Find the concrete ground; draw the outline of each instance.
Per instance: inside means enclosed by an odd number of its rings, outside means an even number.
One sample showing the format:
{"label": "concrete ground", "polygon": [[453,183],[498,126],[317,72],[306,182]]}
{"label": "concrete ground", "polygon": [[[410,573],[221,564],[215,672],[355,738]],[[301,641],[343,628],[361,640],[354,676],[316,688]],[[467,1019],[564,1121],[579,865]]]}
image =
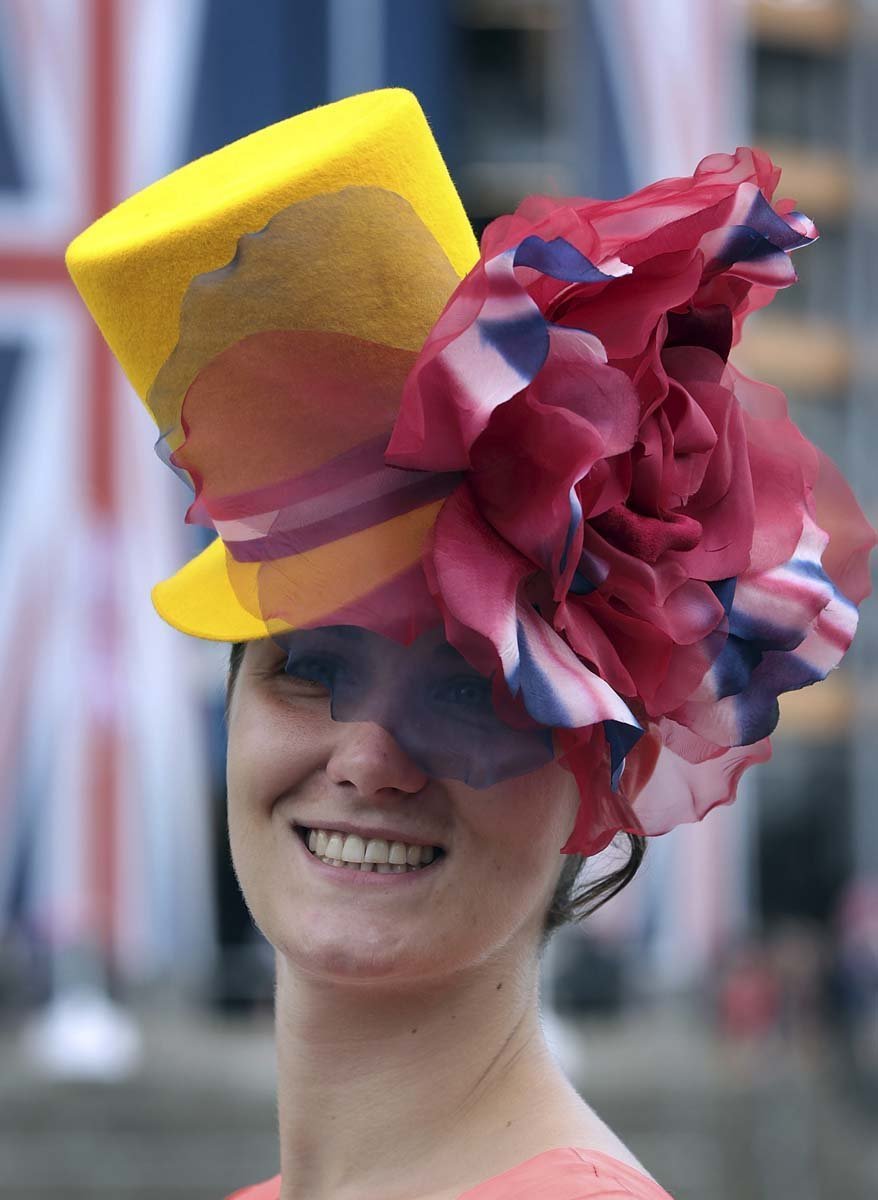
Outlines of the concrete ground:
{"label": "concrete ground", "polygon": [[[608,1019],[546,1024],[550,1036],[575,1085],[677,1200],[873,1200],[878,1193],[878,1155],[874,1117],[847,1099],[839,1067],[823,1047],[762,1046],[749,1054],[725,1049],[691,1013],[681,1008]],[[19,1026],[9,1022],[0,1034],[0,1198],[10,1200],[221,1200],[236,1188],[278,1172],[275,1103],[275,1071],[270,1013],[233,1018],[156,1003],[138,1012],[147,1052],[142,1070],[124,1083],[58,1083],[39,1078],[23,1052]]]}

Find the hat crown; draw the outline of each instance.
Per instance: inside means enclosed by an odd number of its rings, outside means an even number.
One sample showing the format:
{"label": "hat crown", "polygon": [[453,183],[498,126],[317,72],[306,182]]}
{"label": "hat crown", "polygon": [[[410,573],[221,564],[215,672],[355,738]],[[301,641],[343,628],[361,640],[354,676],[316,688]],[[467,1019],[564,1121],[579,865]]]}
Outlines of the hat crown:
{"label": "hat crown", "polygon": [[158,372],[177,344],[184,295],[195,277],[227,265],[235,255],[240,237],[261,230],[275,215],[295,202],[355,185],[385,189],[405,199],[443,249],[458,276],[465,274],[478,256],[478,247],[464,210],[417,98],[405,89],[389,88],[350,97],[276,123],[184,166],[122,202],[79,235],[68,248],[66,262],[74,282],[115,355],[141,398],[145,398]]}

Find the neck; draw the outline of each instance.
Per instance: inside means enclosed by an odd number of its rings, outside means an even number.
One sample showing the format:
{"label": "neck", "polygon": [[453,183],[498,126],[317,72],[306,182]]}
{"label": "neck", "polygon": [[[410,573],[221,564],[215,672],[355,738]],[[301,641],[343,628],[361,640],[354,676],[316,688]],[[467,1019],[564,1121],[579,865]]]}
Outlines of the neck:
{"label": "neck", "polygon": [[500,1164],[512,1165],[528,1156],[528,1137],[542,1099],[571,1091],[542,1038],[538,1006],[539,964],[535,960],[525,971],[510,950],[509,962],[493,958],[449,979],[420,981],[406,986],[359,980],[344,985],[305,975],[278,954],[275,1010],[278,1063],[278,1106],[283,1200],[407,1200],[419,1196],[458,1195],[460,1181],[485,1179],[486,1146]]}

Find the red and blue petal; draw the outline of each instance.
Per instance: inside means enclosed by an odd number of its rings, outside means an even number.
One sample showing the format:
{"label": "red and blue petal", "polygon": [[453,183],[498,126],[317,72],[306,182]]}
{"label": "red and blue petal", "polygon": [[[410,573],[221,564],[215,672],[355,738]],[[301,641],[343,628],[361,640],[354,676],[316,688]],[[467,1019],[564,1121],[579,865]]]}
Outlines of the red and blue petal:
{"label": "red and blue petal", "polygon": [[[819,454],[789,420],[781,393],[742,376],[726,359],[746,316],[795,279],[789,254],[818,236],[813,224],[788,203],[770,204],[779,173],[764,153],[744,149],[704,159],[690,179],[665,180],[617,201],[530,197],[517,212],[490,225],[482,240],[482,261],[456,291],[409,377],[387,458],[391,465],[465,473],[466,482],[445,502],[424,559],[425,574],[445,617],[447,637],[476,665],[489,666],[535,722],[555,730],[583,790],[583,805],[565,851],[595,852],[619,829],[658,834],[732,799],[740,771],[767,756],[781,693],[818,681],[840,661],[853,635],[875,533],[828,472],[821,502]],[[845,529],[828,541],[821,506],[842,512]]]}
{"label": "red and blue petal", "polygon": [[820,681],[840,662],[850,645],[857,626],[858,608],[836,588],[823,569],[820,560],[828,536],[807,516],[802,536],[794,556],[781,567],[739,580],[729,614],[729,636],[724,646],[691,699],[672,713],[674,719],[718,746],[750,745],[773,732],[779,718],[778,696]]}
{"label": "red and blue petal", "polygon": [[[450,620],[446,620],[447,639],[471,661],[484,666],[486,647],[490,647],[511,696],[520,697],[530,718],[549,728],[577,728],[607,721],[613,722],[613,743],[616,748],[629,743],[618,726],[626,726],[635,741],[642,729],[630,709],[609,684],[587,666],[535,608],[526,591],[526,583],[533,570],[532,564],[495,533],[482,517],[469,487],[464,484],[446,501],[436,521],[428,553],[430,584]],[[482,598],[478,606],[472,604],[475,596]]]}
{"label": "red and blue petal", "polygon": [[[622,264],[609,264],[607,273],[596,267],[572,245],[559,237],[548,241],[532,235],[517,245],[479,264],[457,287],[406,381],[399,414],[386,452],[389,465],[437,471],[452,471],[470,468],[470,451],[495,410],[529,385],[539,373],[549,352],[549,324],[529,294],[521,277],[534,270],[569,284],[605,282],[629,269]],[[592,351],[599,348],[595,339],[582,331]]]}

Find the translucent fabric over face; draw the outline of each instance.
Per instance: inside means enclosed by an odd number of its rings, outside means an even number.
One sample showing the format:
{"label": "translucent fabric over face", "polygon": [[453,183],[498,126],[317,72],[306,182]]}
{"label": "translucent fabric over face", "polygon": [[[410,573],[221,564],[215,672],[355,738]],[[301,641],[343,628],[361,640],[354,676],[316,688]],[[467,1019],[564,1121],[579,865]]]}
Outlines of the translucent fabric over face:
{"label": "translucent fabric over face", "polygon": [[295,204],[276,215],[262,231],[242,237],[233,262],[193,281],[183,305],[180,342],[156,380],[149,399],[163,435],[158,452],[196,492],[186,519],[215,529],[225,544],[228,577],[240,602],[286,651],[289,679],[326,687],[335,720],[379,722],[427,775],[483,787],[536,769],[554,758],[552,731],[531,718],[491,665],[474,666],[446,641],[442,613],[432,597],[420,560],[443,501],[461,484],[461,473],[400,468],[386,464],[385,453],[408,372],[459,279],[424,223],[401,197],[375,188],[351,188]]}
{"label": "translucent fabric over face", "polygon": [[425,538],[443,501],[460,480],[457,474],[403,469],[386,464],[384,453],[398,411],[403,384],[419,350],[459,279],[426,225],[402,197],[372,187],[347,189],[301,201],[278,213],[263,230],[242,237],[235,258],[226,266],[193,280],[182,307],[180,341],[151,388],[149,402],[161,431],[159,453],[193,488],[196,496],[186,519],[214,528],[224,540],[229,581],[242,607],[272,633],[321,622],[353,619],[380,633],[411,638],[424,629],[423,588],[414,580]]}
{"label": "translucent fabric over face", "polygon": [[495,699],[491,680],[474,669],[446,640],[440,626],[428,631],[406,646],[355,625],[335,625],[279,635],[274,639],[286,653],[285,671],[292,685],[304,682],[326,690],[333,719],[344,722],[374,722],[386,730],[427,776],[460,781],[478,789],[538,769],[554,759],[552,731],[536,723],[501,694]]}

